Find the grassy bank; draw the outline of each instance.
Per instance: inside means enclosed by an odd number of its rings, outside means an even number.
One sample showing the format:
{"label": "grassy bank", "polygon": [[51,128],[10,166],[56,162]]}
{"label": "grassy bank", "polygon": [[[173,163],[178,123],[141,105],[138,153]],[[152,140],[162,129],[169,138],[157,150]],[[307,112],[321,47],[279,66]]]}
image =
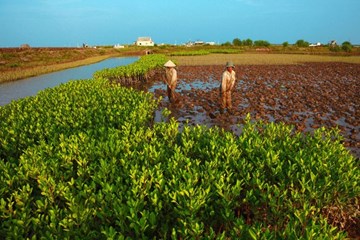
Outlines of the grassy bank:
{"label": "grassy bank", "polygon": [[113,55],[105,55],[103,56],[98,56],[72,62],[55,64],[53,65],[43,66],[39,66],[31,68],[27,68],[20,71],[9,71],[3,72],[1,73],[0,82],[14,81],[15,80],[26,78],[39,75],[58,71],[70,68],[86,65],[98,62],[106,59],[112,56]]}
{"label": "grassy bank", "polygon": [[125,55],[124,51],[111,48],[92,49],[86,48],[32,48],[28,49],[8,48],[0,49],[0,82],[3,82],[16,80],[48,73],[98,62],[111,57],[120,56]]}

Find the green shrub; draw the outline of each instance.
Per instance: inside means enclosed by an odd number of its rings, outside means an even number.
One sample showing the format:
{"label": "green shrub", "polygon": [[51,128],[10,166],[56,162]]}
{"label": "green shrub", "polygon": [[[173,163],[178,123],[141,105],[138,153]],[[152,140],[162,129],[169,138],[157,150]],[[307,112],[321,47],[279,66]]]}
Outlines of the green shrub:
{"label": "green shrub", "polygon": [[167,61],[165,55],[159,54],[152,54],[146,55],[141,57],[138,61],[129,65],[112,68],[108,68],[97,71],[94,74],[94,78],[105,78],[112,82],[116,82],[122,85],[127,86],[146,82],[152,77],[156,69],[162,68],[164,63]]}
{"label": "green shrub", "polygon": [[236,46],[241,46],[242,45],[242,41],[238,38],[235,38],[232,42],[233,45]]}
{"label": "green shrub", "polygon": [[352,47],[353,47],[351,43],[347,41],[346,41],[342,43],[341,49],[346,52],[350,52],[352,51]]}
{"label": "green shrub", "polygon": [[[316,236],[327,239],[343,238],[347,235],[330,225],[321,215],[321,209],[331,205],[343,206],[359,194],[359,168],[354,158],[341,144],[341,138],[336,130],[319,129],[312,135],[294,134],[292,128],[283,124],[250,123],[249,115],[239,138],[218,128],[194,127],[186,126],[180,133],[178,123],[173,119],[150,126],[151,116],[155,106],[149,95],[118,87],[111,87],[102,80],[73,82],[1,108],[1,131],[7,140],[19,135],[22,141],[1,142],[2,150],[0,185],[0,235],[12,238],[58,238],[62,239],[149,238],[237,238],[254,239],[258,238],[307,239]],[[17,118],[19,109],[25,117]],[[15,148],[16,154],[7,151]]]}
{"label": "green shrub", "polygon": [[336,46],[329,46],[329,50],[333,52],[340,52],[342,50],[340,46],[338,45],[334,45]]}
{"label": "green shrub", "polygon": [[255,41],[254,42],[254,46],[261,47],[269,47],[270,45],[271,44],[267,41],[263,40],[257,40]]}
{"label": "green shrub", "polygon": [[297,40],[295,44],[297,47],[309,47],[309,42],[306,41],[301,39],[302,40]]}

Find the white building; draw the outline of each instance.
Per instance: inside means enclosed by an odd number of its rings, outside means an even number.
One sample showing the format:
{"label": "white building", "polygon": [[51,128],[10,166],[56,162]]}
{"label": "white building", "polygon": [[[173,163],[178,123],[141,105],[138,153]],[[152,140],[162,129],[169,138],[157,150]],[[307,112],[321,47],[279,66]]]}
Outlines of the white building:
{"label": "white building", "polygon": [[114,48],[118,49],[121,48],[125,48],[125,46],[123,45],[118,44],[114,45]]}
{"label": "white building", "polygon": [[313,43],[308,46],[313,47],[321,46],[321,43],[319,42],[315,43]]}
{"label": "white building", "polygon": [[138,46],[154,46],[154,42],[152,41],[151,37],[138,37],[137,41],[134,43]]}

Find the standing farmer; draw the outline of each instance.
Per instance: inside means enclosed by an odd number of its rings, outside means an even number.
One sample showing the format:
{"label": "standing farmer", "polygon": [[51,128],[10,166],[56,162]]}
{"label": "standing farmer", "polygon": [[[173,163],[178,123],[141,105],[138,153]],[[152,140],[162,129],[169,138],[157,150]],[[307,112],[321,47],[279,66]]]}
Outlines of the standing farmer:
{"label": "standing farmer", "polygon": [[165,76],[165,82],[167,85],[167,92],[169,100],[171,103],[175,102],[176,99],[175,94],[175,90],[177,83],[177,72],[175,68],[177,66],[170,60],[164,64],[164,67],[166,67]]}
{"label": "standing farmer", "polygon": [[235,65],[231,62],[227,62],[225,67],[226,67],[225,71],[222,73],[220,91],[221,100],[220,107],[220,112],[223,113],[226,108],[228,109],[229,113],[232,113],[232,107],[231,92],[233,91],[236,79],[236,74],[234,70]]}

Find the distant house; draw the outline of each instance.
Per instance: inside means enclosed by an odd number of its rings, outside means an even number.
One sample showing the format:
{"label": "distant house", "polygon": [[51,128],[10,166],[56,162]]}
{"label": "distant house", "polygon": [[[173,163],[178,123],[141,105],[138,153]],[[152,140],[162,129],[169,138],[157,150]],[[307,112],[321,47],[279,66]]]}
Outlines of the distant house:
{"label": "distant house", "polygon": [[211,45],[216,45],[216,43],[212,41],[211,42],[207,42],[204,44]]}
{"label": "distant house", "polygon": [[329,43],[330,46],[337,46],[337,44],[336,40],[331,40]]}
{"label": "distant house", "polygon": [[205,44],[204,41],[203,41],[197,40],[199,41],[196,41],[195,40],[194,45],[204,45]]}
{"label": "distant house", "polygon": [[125,46],[123,45],[118,44],[114,45],[114,48],[118,49],[121,48],[125,48]]}
{"label": "distant house", "polygon": [[138,38],[135,43],[138,46],[154,46],[154,43],[150,37],[138,37]]}
{"label": "distant house", "polygon": [[315,43],[313,43],[308,46],[312,47],[317,47],[323,45],[319,42]]}
{"label": "distant house", "polygon": [[22,49],[26,49],[30,48],[30,45],[28,44],[23,44],[19,47]]}

